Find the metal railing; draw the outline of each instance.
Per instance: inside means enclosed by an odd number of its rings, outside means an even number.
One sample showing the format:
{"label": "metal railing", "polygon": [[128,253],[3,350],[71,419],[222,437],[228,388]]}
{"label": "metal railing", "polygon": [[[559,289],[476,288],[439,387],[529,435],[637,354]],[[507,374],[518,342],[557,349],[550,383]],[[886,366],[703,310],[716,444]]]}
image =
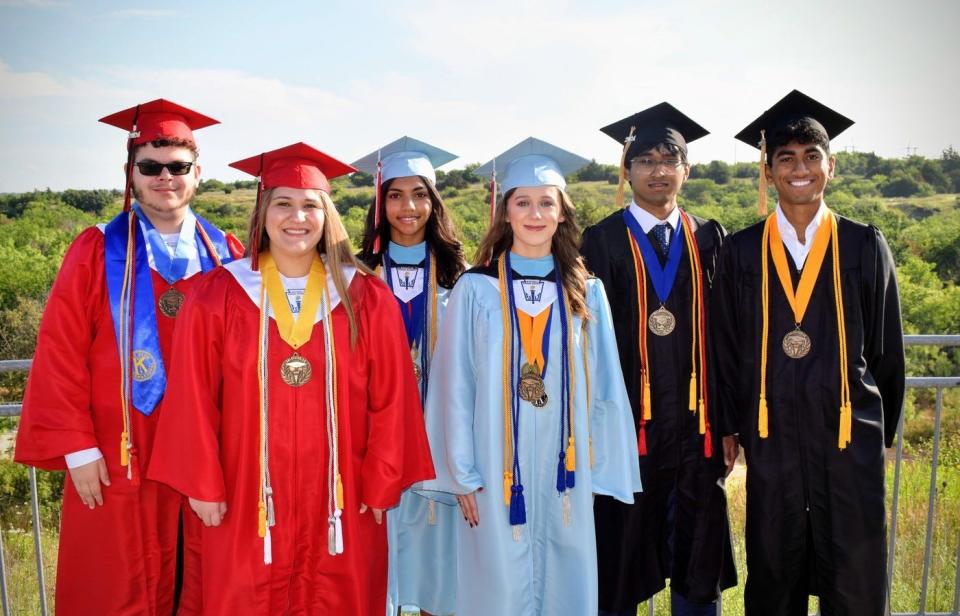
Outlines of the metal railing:
{"label": "metal railing", "polygon": [[[927,612],[926,607],[933,546],[934,507],[937,490],[937,475],[940,452],[944,388],[960,387],[960,376],[948,377],[907,377],[906,382],[907,388],[932,388],[936,390],[933,444],[926,525],[922,576],[918,612],[897,612],[892,616],[960,616],[960,535],[957,539],[956,575],[952,612]],[[888,540],[887,587],[892,589],[897,531],[903,445],[904,419],[902,413],[897,432],[896,456],[894,465],[893,498],[891,509]],[[39,508],[36,474],[35,468],[29,467],[33,535],[41,615],[47,616],[46,589],[43,565]],[[909,335],[904,337],[905,344],[942,347],[960,346],[960,335]],[[3,534],[0,528],[0,599],[4,616],[10,615],[3,545]],[[29,371],[32,360],[2,360],[0,364],[0,373]],[[20,416],[22,404],[0,404],[0,417]],[[654,599],[647,600],[649,616],[655,616]],[[718,613],[723,614],[722,597],[718,602]]]}

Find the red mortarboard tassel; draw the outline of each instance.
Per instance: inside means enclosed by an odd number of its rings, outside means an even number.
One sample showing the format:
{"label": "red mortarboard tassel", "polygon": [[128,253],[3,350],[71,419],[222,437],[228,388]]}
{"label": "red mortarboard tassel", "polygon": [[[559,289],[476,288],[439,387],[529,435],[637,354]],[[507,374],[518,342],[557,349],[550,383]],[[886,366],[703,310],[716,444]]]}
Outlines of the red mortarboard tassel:
{"label": "red mortarboard tassel", "polygon": [[380,254],[381,240],[380,219],[381,201],[382,177],[382,161],[379,160],[379,153],[378,155],[377,170],[375,183],[374,224],[374,230],[375,234],[373,248],[373,253]]}

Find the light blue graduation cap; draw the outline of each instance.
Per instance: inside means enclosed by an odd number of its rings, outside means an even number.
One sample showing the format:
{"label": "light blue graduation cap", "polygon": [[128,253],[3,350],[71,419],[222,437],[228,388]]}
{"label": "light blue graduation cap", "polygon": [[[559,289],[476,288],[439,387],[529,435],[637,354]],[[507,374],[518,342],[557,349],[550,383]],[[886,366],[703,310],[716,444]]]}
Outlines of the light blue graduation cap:
{"label": "light blue graduation cap", "polygon": [[432,183],[436,182],[436,168],[456,159],[456,155],[410,137],[404,136],[356,161],[352,166],[364,172],[376,176],[379,162],[381,163],[381,181],[385,182],[398,177],[419,176],[427,177]]}
{"label": "light blue graduation cap", "polygon": [[475,174],[483,176],[491,176],[495,173],[503,193],[518,187],[556,186],[561,189],[566,187],[565,177],[589,163],[587,159],[536,138],[529,137],[475,170]]}

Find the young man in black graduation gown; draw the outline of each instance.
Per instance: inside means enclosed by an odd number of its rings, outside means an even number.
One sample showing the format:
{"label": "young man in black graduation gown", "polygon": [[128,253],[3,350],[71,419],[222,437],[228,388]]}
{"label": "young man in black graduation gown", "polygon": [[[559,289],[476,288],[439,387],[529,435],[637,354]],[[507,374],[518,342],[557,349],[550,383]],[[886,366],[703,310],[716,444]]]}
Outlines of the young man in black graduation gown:
{"label": "young man in black graduation gown", "polygon": [[821,614],[883,615],[887,584],[885,577],[884,447],[891,447],[902,408],[905,384],[901,317],[893,257],[880,230],[833,214],[823,201],[823,192],[835,169],[828,142],[853,122],[794,90],[736,136],[754,146],[761,143],[763,179],[774,184],[780,200],[775,214],[727,239],[713,289],[711,325],[719,394],[717,401],[726,457],[735,457],[738,438],[748,464],[746,540],[748,573],[744,606],[747,616],[807,615],[809,594],[819,595]]}
{"label": "young man in black graduation gown", "polygon": [[622,368],[640,438],[638,444],[643,491],[630,506],[598,494],[595,501],[601,615],[635,614],[639,603],[659,592],[670,578],[673,615],[713,615],[719,590],[736,584],[722,481],[725,475],[723,457],[711,425],[705,343],[705,302],[725,232],[719,223],[688,215],[677,207],[677,196],[689,172],[687,144],[708,132],[670,105],[662,103],[601,129],[624,146],[618,204],[622,206],[623,180],[628,178],[634,200],[584,232],[581,250],[589,269],[603,281],[611,306]]}

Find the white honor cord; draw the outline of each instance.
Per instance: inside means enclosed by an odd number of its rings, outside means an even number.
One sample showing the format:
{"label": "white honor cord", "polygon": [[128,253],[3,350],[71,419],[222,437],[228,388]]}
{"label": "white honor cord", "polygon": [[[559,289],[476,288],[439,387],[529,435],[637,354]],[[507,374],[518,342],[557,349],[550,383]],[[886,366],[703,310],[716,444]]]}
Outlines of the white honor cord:
{"label": "white honor cord", "polygon": [[269,391],[268,369],[269,329],[269,301],[264,292],[262,296],[263,306],[260,316],[260,349],[261,357],[260,376],[262,385],[261,402],[263,411],[261,415],[261,429],[262,435],[261,451],[263,471],[263,496],[267,514],[267,526],[264,538],[264,564],[272,564],[272,544],[270,528],[275,524],[271,484],[269,476],[269,422],[268,417],[269,407],[268,403]]}

